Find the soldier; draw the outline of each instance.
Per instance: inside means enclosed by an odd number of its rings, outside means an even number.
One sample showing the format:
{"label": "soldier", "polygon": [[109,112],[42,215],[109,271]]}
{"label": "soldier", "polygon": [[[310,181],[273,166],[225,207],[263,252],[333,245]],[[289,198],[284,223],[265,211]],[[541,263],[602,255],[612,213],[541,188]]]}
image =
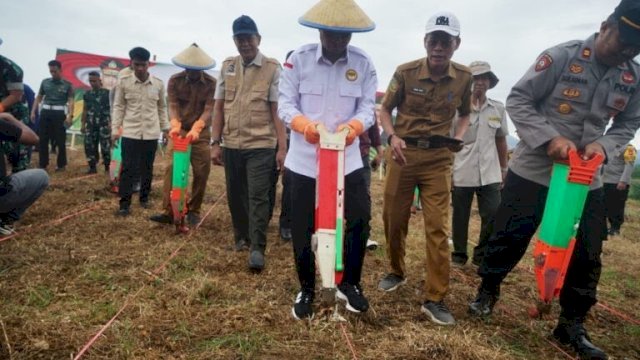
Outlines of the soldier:
{"label": "soldier", "polygon": [[150,208],[149,197],[153,172],[153,165],[158,144],[158,140],[163,132],[165,136],[169,129],[169,123],[167,115],[164,85],[161,79],[151,75],[148,71],[150,55],[149,51],[140,47],[135,47],[129,53],[131,61],[132,74],[121,77],[116,87],[113,110],[112,127],[112,140],[115,141],[121,137],[122,155],[122,169],[119,189],[120,201],[117,215],[125,217],[129,215],[134,182],[140,179],[141,183],[139,197],[141,207]]}
{"label": "soldier", "polygon": [[67,163],[66,150],[65,144],[66,140],[66,130],[65,125],[70,126],[72,121],[74,101],[74,92],[71,83],[61,77],[61,68],[62,64],[56,60],[51,60],[48,64],[51,77],[42,81],[34,106],[31,112],[31,121],[35,121],[36,113],[42,104],[40,113],[39,128],[39,167],[43,169],[47,168],[49,161],[49,144],[50,140],[54,140],[57,148],[57,165],[55,172],[64,171]]}
{"label": "soldier", "polygon": [[508,135],[507,121],[504,105],[500,102],[486,97],[486,92],[498,84],[498,78],[491,70],[490,65],[482,60],[469,64],[473,77],[470,123],[469,128],[464,137],[464,148],[456,154],[453,169],[453,184],[452,201],[453,205],[452,228],[452,237],[454,248],[451,259],[454,266],[464,266],[468,259],[467,252],[468,228],[472,201],[475,193],[481,220],[481,227],[478,244],[474,249],[472,263],[480,265],[490,230],[490,224],[500,202],[501,181],[507,170],[507,148],[506,135]]}
{"label": "soldier", "polygon": [[[23,71],[19,66],[9,59],[0,55],[0,113],[4,112],[8,112],[28,126],[29,122],[29,114],[27,106],[22,101],[22,97],[24,92],[23,75]],[[12,166],[12,172],[15,173],[28,168],[30,160],[29,153],[29,146],[18,142],[8,141],[0,141],[0,162],[5,160],[1,159],[4,152]],[[0,45],[2,41],[0,38]]]}
{"label": "soldier", "polygon": [[631,177],[634,167],[637,153],[635,148],[632,144],[628,144],[625,148],[622,148],[609,159],[607,164],[604,165],[603,172],[603,186],[605,199],[606,217],[609,224],[608,235],[615,236],[620,234],[620,229],[624,221],[625,206],[630,187]]}
{"label": "soldier", "polygon": [[[542,220],[553,162],[567,159],[569,150],[580,150],[583,159],[591,159],[596,153],[607,157],[611,160],[633,137],[640,124],[640,91],[636,91],[640,77],[640,66],[632,59],[640,53],[640,2],[633,0],[622,0],[614,12],[600,26],[600,31],[583,40],[570,41],[545,50],[514,87],[507,99],[507,110],[521,139],[511,158],[503,190],[501,204],[495,216],[494,228],[489,240],[483,262],[478,271],[482,281],[475,300],[469,304],[469,313],[476,316],[490,315],[500,293],[500,284],[524,255],[531,238]],[[606,354],[591,342],[584,325],[588,311],[596,302],[596,294],[602,266],[601,257],[602,241],[606,236],[604,196],[601,177],[596,173],[587,198],[577,233],[575,246],[559,297],[561,309],[558,323],[552,334],[556,340],[573,348],[581,359],[607,359]],[[611,128],[605,128],[613,116]]]}
{"label": "soldier", "polygon": [[[215,61],[194,43],[172,59],[173,63],[185,70],[172,76],[168,83],[169,112],[171,120],[170,136],[177,135],[190,138],[192,144],[190,161],[193,174],[192,190],[187,206],[187,222],[194,227],[201,221],[199,215],[211,166],[209,145],[210,137],[211,116],[213,110],[216,79],[203,71],[215,67]],[[169,224],[173,223],[170,199],[170,193],[172,185],[173,163],[166,167],[163,189],[163,205],[164,213],[151,216],[149,220]],[[168,157],[173,160],[173,142],[169,141]]]}
{"label": "soldier", "polygon": [[[428,20],[424,40],[427,57],[398,66],[383,99],[380,116],[383,127],[388,134],[387,173],[385,181],[383,218],[391,271],[383,277],[379,284],[381,290],[392,291],[405,282],[405,242],[414,188],[418,187],[423,210],[427,256],[427,273],[421,310],[434,322],[441,325],[453,325],[455,320],[443,301],[448,289],[450,267],[447,228],[450,200],[452,153],[461,149],[460,141],[437,142],[432,140],[450,134],[457,111],[459,117],[454,138],[461,140],[468,126],[470,109],[471,85],[471,73],[467,67],[453,62],[451,58],[460,45],[460,24],[455,15],[449,12],[438,12]],[[391,121],[391,113],[394,108],[398,109],[395,125]]]}
{"label": "soldier", "polygon": [[110,110],[109,99],[109,90],[103,88],[99,73],[96,71],[89,72],[89,82],[91,86],[91,90],[86,92],[83,96],[84,106],[81,121],[81,133],[85,135],[84,141],[85,151],[89,167],[87,174],[94,174],[97,172],[96,167],[99,157],[98,150],[98,145],[100,146],[105,172],[109,173],[110,160],[111,138]]}
{"label": "soldier", "polygon": [[314,229],[317,165],[316,145],[319,141],[318,124],[323,124],[330,132],[348,131],[344,153],[344,217],[346,221],[344,232],[344,271],[342,282],[337,285],[337,297],[346,302],[347,310],[357,313],[367,312],[369,304],[360,285],[366,245],[370,230],[371,203],[365,178],[365,171],[360,153],[358,136],[374,124],[375,95],[377,87],[376,71],[369,57],[364,51],[349,44],[353,32],[364,32],[373,30],[375,25],[353,0],[338,1],[322,0],[298,20],[301,24],[319,30],[320,43],[305,45],[295,50],[286,63],[280,86],[279,114],[291,129],[291,149],[286,159],[287,174],[292,194],[291,207],[292,238],[296,267],[301,288],[291,311],[295,319],[313,318],[312,304],[315,296],[315,256],[311,247],[311,239]]}
{"label": "soldier", "polygon": [[[261,39],[256,24],[249,16],[243,15],[233,22],[233,39],[240,56],[228,57],[223,63],[216,89],[215,96],[211,157],[214,164],[219,165],[224,164],[228,199],[234,230],[237,251],[250,247],[249,268],[254,271],[261,271],[265,265],[264,254],[266,247],[266,232],[270,215],[270,189],[274,181],[273,163],[277,160],[277,168],[282,169],[287,150],[285,128],[277,116],[278,84],[281,68],[277,60],[264,56],[258,49]],[[224,152],[220,149],[223,140]]]}

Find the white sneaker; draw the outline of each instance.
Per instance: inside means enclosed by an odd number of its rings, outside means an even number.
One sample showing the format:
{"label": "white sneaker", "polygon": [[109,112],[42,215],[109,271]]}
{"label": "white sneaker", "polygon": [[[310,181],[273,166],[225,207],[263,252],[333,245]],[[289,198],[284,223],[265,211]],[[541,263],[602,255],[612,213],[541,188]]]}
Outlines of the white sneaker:
{"label": "white sneaker", "polygon": [[15,233],[14,227],[12,225],[4,224],[0,224],[0,234],[6,236],[11,235]]}
{"label": "white sneaker", "polygon": [[376,250],[379,245],[380,244],[376,241],[369,239],[368,239],[366,244],[366,248],[369,250]]}

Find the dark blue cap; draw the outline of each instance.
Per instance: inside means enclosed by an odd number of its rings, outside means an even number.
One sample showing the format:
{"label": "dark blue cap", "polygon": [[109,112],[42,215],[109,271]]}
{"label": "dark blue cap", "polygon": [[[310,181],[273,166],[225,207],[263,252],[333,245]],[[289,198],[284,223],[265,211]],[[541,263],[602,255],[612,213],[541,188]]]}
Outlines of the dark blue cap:
{"label": "dark blue cap", "polygon": [[243,15],[234,21],[232,27],[234,36],[246,34],[247,35],[259,34],[257,27],[254,21],[249,16]]}
{"label": "dark blue cap", "polygon": [[618,23],[620,38],[623,42],[630,44],[640,45],[640,1],[634,0],[622,0],[615,10],[614,9],[613,17]]}

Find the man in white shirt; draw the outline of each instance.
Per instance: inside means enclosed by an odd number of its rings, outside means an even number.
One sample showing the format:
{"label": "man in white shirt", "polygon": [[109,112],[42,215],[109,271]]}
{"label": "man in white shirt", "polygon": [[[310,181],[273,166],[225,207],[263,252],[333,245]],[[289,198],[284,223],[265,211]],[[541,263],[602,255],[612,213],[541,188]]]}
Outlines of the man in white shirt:
{"label": "man in white shirt", "polygon": [[311,236],[314,231],[315,190],[317,174],[316,167],[316,145],[319,141],[318,124],[322,124],[331,132],[349,129],[345,151],[345,214],[346,224],[344,244],[345,268],[342,283],[337,285],[339,298],[347,301],[347,309],[353,312],[365,312],[368,308],[368,302],[362,292],[360,281],[366,243],[370,231],[371,203],[365,182],[363,164],[360,154],[358,136],[373,124],[377,82],[376,71],[368,55],[361,50],[349,45],[352,33],[370,31],[376,27],[353,0],[338,3],[322,0],[299,20],[300,24],[320,30],[320,44],[310,44],[298,48],[285,63],[279,87],[279,117],[291,128],[290,147],[285,163],[286,175],[296,200],[291,202],[292,239],[297,272],[302,287],[291,312],[296,319],[313,317],[312,303],[315,296],[315,258],[311,248]]}
{"label": "man in white shirt", "polygon": [[454,248],[451,259],[454,266],[464,266],[468,259],[467,250],[468,230],[471,205],[475,193],[481,221],[481,229],[478,244],[473,251],[472,264],[481,265],[484,250],[490,234],[491,222],[500,202],[500,192],[502,180],[507,170],[507,148],[506,135],[508,135],[507,119],[504,104],[498,101],[487,98],[486,93],[498,84],[498,79],[487,62],[475,61],[469,65],[473,79],[469,126],[463,138],[464,148],[456,154],[453,169],[453,186],[452,201],[453,205],[452,228],[452,236]]}

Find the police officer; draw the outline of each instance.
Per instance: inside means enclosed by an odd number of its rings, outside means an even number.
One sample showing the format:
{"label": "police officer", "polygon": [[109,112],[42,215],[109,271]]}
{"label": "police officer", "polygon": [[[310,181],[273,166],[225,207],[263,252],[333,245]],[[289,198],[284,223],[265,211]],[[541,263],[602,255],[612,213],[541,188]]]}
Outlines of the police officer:
{"label": "police officer", "polygon": [[[29,122],[29,113],[26,104],[22,102],[22,97],[24,92],[23,75],[23,71],[19,66],[9,59],[0,55],[0,113],[4,112],[8,112],[28,126]],[[0,158],[2,153],[6,154],[8,159],[12,166],[12,172],[15,173],[25,169],[29,166],[29,146],[17,142],[5,141],[0,141]],[[3,43],[0,38],[0,45]]]}
{"label": "police officer", "polygon": [[84,93],[83,98],[83,111],[81,121],[81,133],[85,135],[84,141],[85,151],[89,167],[87,174],[94,174],[97,172],[96,165],[99,159],[98,146],[100,146],[105,171],[108,175],[110,163],[111,135],[110,113],[109,90],[103,88],[99,72],[93,71],[89,73],[90,90]]}
{"label": "police officer", "polygon": [[606,217],[609,225],[608,235],[615,236],[620,234],[620,229],[624,221],[625,206],[630,187],[631,177],[633,171],[637,153],[633,145],[629,144],[624,148],[614,154],[604,166],[603,171],[603,185],[605,200]]}
{"label": "police officer", "polygon": [[[601,24],[599,32],[582,41],[570,41],[545,50],[533,65],[513,88],[507,99],[507,110],[521,139],[513,154],[505,181],[501,202],[483,262],[478,271],[482,279],[476,298],[468,307],[471,315],[484,316],[490,314],[499,296],[501,283],[523,256],[530,240],[541,221],[550,179],[553,161],[567,159],[568,150],[579,150],[584,159],[592,158],[596,154],[606,155],[609,160],[632,139],[640,123],[640,91],[636,91],[640,77],[640,66],[632,59],[640,53],[640,2],[633,0],[623,0],[608,19]],[[583,325],[589,309],[596,303],[596,293],[602,265],[601,260],[602,241],[606,236],[603,189],[601,177],[596,173],[586,201],[576,238],[576,243],[560,295],[561,314],[553,335],[559,342],[569,345],[584,359],[607,359],[606,354],[591,342]],[[613,116],[613,123],[605,133],[606,126]]]}
{"label": "police officer", "polygon": [[[396,70],[383,99],[380,115],[382,125],[388,136],[389,149],[386,154],[387,172],[384,191],[383,219],[391,270],[379,283],[380,290],[392,291],[405,282],[405,242],[415,186],[419,188],[425,226],[425,235],[427,254],[427,276],[423,295],[424,299],[421,309],[434,323],[450,326],[456,322],[443,301],[448,289],[450,265],[446,226],[449,216],[452,152],[461,150],[460,144],[469,122],[471,87],[471,73],[467,67],[451,61],[451,57],[460,45],[460,24],[455,15],[449,12],[438,12],[428,20],[424,40],[427,57],[401,65]],[[434,141],[450,134],[457,111],[459,116],[454,136],[458,141],[439,142]],[[395,126],[391,121],[391,112],[396,107],[398,111]]]}
{"label": "police officer", "polygon": [[58,149],[57,154],[57,164],[56,171],[64,171],[67,163],[65,141],[66,143],[66,130],[65,125],[70,126],[72,121],[74,101],[73,94],[74,96],[73,88],[70,82],[61,78],[61,68],[62,64],[56,60],[51,60],[48,64],[49,70],[51,77],[42,81],[34,106],[31,112],[31,121],[35,121],[36,114],[42,102],[42,108],[40,112],[39,129],[39,167],[45,169],[47,168],[49,161],[49,143],[52,138],[57,145]]}
{"label": "police officer", "polygon": [[300,24],[319,30],[320,43],[304,45],[295,50],[285,65],[280,86],[279,114],[291,129],[291,150],[286,159],[287,174],[291,188],[291,216],[292,238],[296,268],[301,289],[292,308],[292,315],[297,319],[312,318],[314,313],[312,306],[315,295],[315,256],[311,247],[311,236],[314,231],[314,221],[316,198],[317,158],[317,144],[320,136],[317,129],[318,124],[322,124],[330,132],[348,131],[344,153],[344,216],[346,223],[344,234],[344,273],[341,283],[337,285],[337,297],[345,301],[347,310],[357,313],[367,312],[369,304],[360,285],[366,245],[370,230],[371,203],[365,178],[365,172],[360,154],[358,136],[374,124],[375,93],[377,88],[377,78],[374,66],[368,55],[362,50],[349,44],[353,32],[366,32],[374,29],[375,25],[353,0],[340,1],[321,0],[300,18]]}
{"label": "police officer", "polygon": [[504,105],[499,101],[487,98],[486,93],[498,83],[498,79],[487,62],[475,61],[469,65],[473,77],[470,124],[464,138],[464,148],[456,154],[453,169],[453,182],[452,203],[453,207],[452,226],[452,237],[454,248],[451,259],[454,266],[463,266],[468,260],[467,250],[468,230],[471,205],[475,193],[481,220],[481,227],[478,244],[474,249],[472,261],[476,266],[480,264],[490,233],[490,224],[500,202],[500,191],[502,179],[507,170],[507,146],[506,137],[508,133],[507,122]]}
{"label": "police officer", "polygon": [[[250,246],[249,268],[254,271],[261,271],[265,265],[266,232],[270,215],[270,189],[274,181],[273,162],[277,161],[278,169],[282,168],[287,149],[285,128],[277,116],[278,84],[281,68],[277,60],[264,56],[258,49],[261,39],[256,24],[249,16],[242,15],[233,22],[233,39],[240,55],[227,58],[223,63],[215,94],[211,158],[214,164],[220,165],[224,162],[228,201],[234,228],[236,250],[243,250]],[[220,147],[224,141],[224,153]]]}

